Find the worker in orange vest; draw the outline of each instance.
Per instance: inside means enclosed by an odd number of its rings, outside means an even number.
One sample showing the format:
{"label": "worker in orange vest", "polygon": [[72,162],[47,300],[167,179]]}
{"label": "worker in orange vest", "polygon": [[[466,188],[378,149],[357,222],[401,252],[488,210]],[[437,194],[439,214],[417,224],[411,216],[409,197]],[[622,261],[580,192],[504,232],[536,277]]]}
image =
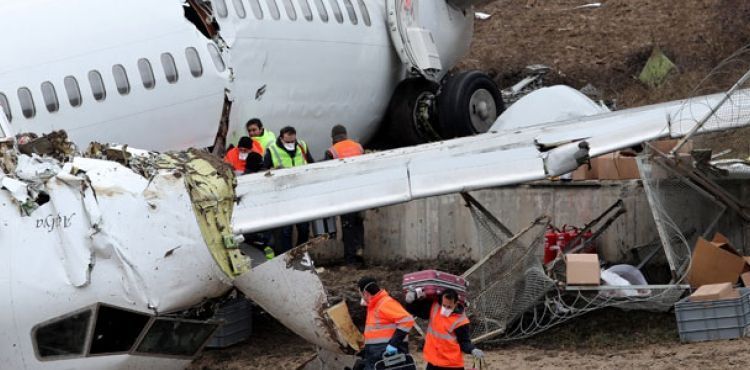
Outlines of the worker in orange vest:
{"label": "worker in orange vest", "polygon": [[230,149],[225,156],[224,161],[232,166],[236,175],[241,175],[246,173],[246,170],[251,170],[247,172],[256,172],[262,167],[263,149],[258,142],[248,137],[241,137],[237,146],[237,147]]}
{"label": "worker in orange vest", "polygon": [[424,298],[417,291],[408,291],[405,298],[408,310],[417,316],[429,320],[429,325],[425,335],[425,342],[422,355],[427,363],[427,370],[455,370],[464,369],[464,362],[463,353],[470,354],[480,361],[484,358],[484,353],[473,345],[470,339],[469,321],[464,312],[464,307],[459,301],[457,292],[452,289],[446,289],[436,301],[426,300],[414,301],[419,298]]}
{"label": "worker in orange vest", "polygon": [[[344,260],[346,268],[354,268],[359,264],[363,264],[364,234],[364,220],[363,215],[359,212],[350,213],[341,216],[342,232],[342,236],[344,247]],[[364,151],[363,147],[357,142],[348,138],[347,129],[341,125],[336,125],[331,129],[332,146],[326,151],[325,156],[327,160],[348,158],[363,155]]]}
{"label": "worker in orange vest", "polygon": [[[408,354],[408,333],[414,325],[414,319],[397,300],[393,299],[387,292],[379,287],[376,279],[369,277],[363,277],[358,282],[358,288],[361,295],[361,304],[367,306],[367,312],[364,336],[364,348],[360,355],[362,359],[353,369],[374,370],[376,363],[382,360],[384,356],[391,356],[399,353]],[[409,363],[413,365],[413,360],[408,356]]]}

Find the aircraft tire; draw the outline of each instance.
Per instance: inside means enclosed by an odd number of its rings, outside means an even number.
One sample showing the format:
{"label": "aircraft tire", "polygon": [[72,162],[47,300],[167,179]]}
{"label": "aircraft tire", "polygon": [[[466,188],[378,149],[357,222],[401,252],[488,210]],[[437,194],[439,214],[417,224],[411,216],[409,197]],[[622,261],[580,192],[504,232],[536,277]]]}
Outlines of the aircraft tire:
{"label": "aircraft tire", "polygon": [[497,118],[505,108],[500,91],[496,83],[485,73],[475,70],[470,70],[445,77],[442,88],[437,100],[438,124],[438,130],[444,139],[467,136],[487,132]]}
{"label": "aircraft tire", "polygon": [[417,118],[419,101],[425,98],[434,100],[434,96],[437,92],[439,85],[423,79],[408,79],[401,82],[397,87],[393,95],[389,104],[386,120],[387,135],[392,143],[398,146],[414,145],[440,139],[437,135],[435,124],[432,118],[427,122],[420,123]]}

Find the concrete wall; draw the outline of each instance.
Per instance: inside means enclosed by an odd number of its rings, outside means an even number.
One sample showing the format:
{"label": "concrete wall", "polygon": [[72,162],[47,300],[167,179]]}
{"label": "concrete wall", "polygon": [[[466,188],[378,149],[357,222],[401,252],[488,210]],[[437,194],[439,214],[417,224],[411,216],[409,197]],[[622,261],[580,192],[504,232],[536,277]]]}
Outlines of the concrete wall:
{"label": "concrete wall", "polygon": [[[631,260],[629,250],[656,240],[658,236],[641,181],[605,182],[545,182],[473,192],[476,198],[514,232],[519,231],[530,224],[538,216],[549,215],[555,225],[569,224],[582,226],[605,210],[620,198],[624,200],[627,213],[619,218],[602,237],[599,244],[602,257],[611,262],[627,262]],[[380,263],[385,262],[442,258],[476,260],[480,258],[477,229],[469,211],[460,195],[451,195],[415,201],[403,204],[366,211],[366,236],[365,257],[368,262]],[[314,258],[319,261],[341,260],[343,253],[343,246],[339,240],[330,242],[314,251]]]}

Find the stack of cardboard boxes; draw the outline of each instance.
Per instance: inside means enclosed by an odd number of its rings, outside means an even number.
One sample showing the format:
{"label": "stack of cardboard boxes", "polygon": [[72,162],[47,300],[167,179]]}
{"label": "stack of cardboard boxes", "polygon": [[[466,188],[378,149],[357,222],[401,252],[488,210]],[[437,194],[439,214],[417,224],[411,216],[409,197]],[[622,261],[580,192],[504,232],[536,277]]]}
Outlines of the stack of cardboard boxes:
{"label": "stack of cardboard boxes", "polygon": [[697,289],[690,298],[691,301],[697,300],[702,301],[712,297],[718,300],[723,299],[732,299],[738,297],[738,293],[733,287],[737,282],[741,281],[745,287],[750,287],[750,257],[740,255],[724,235],[717,233],[711,242],[699,237],[693,252],[691,265],[687,277],[688,281],[693,288]]}
{"label": "stack of cardboard boxes", "polygon": [[[591,159],[591,168],[587,165],[583,165],[573,172],[571,176],[572,180],[620,180],[639,179],[640,175],[636,161],[636,153],[631,151],[622,151],[615,153],[611,153]],[[663,140],[650,143],[655,149],[663,153],[669,153],[677,144],[679,140]],[[688,159],[693,148],[692,142],[688,141],[679,151],[677,155]]]}

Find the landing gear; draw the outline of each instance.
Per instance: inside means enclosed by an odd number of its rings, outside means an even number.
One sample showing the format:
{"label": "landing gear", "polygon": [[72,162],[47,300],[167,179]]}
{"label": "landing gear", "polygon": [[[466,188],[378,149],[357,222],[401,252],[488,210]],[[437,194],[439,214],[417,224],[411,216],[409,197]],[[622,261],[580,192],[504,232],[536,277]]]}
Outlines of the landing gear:
{"label": "landing gear", "polygon": [[504,105],[499,88],[489,76],[482,72],[474,70],[459,73],[445,78],[442,88],[437,100],[438,116],[438,129],[443,139],[472,135],[487,132],[504,109]]}
{"label": "landing gear", "polygon": [[388,110],[386,130],[391,143],[400,146],[419,144],[437,140],[441,138],[435,127],[434,110],[438,85],[424,79],[407,79],[400,83],[392,97]]}
{"label": "landing gear", "polygon": [[411,145],[487,132],[504,108],[500,90],[490,77],[479,71],[468,71],[446,77],[441,85],[420,78],[408,79],[401,82],[394,93],[389,106],[386,126],[390,144],[398,146]]}

